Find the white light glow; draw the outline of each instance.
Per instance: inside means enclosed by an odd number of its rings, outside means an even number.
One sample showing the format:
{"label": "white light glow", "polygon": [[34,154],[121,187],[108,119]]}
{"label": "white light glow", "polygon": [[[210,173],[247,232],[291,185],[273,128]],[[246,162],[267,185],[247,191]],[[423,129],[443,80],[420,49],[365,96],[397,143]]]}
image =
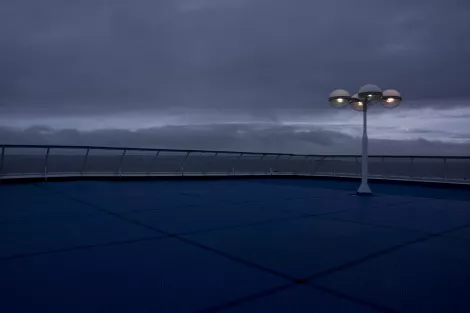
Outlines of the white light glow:
{"label": "white light glow", "polygon": [[344,99],[340,98],[336,100],[338,101],[337,102],[341,103],[344,102]]}
{"label": "white light glow", "polygon": [[385,101],[389,103],[390,103],[394,102],[394,98],[389,98]]}

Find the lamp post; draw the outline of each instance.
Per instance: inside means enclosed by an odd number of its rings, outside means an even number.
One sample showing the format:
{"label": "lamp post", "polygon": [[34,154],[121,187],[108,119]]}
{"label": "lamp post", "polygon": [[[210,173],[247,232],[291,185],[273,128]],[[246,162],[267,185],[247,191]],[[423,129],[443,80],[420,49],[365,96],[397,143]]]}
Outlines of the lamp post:
{"label": "lamp post", "polygon": [[390,109],[398,107],[402,99],[402,98],[399,92],[395,90],[388,90],[382,91],[378,86],[369,84],[362,87],[357,94],[351,95],[345,90],[338,89],[332,92],[329,97],[329,101],[332,106],[336,108],[345,108],[349,106],[355,110],[363,112],[363,124],[362,147],[362,175],[361,184],[356,193],[360,195],[370,195],[371,191],[368,185],[368,147],[367,124],[367,112],[370,106],[378,102],[381,102],[383,106]]}

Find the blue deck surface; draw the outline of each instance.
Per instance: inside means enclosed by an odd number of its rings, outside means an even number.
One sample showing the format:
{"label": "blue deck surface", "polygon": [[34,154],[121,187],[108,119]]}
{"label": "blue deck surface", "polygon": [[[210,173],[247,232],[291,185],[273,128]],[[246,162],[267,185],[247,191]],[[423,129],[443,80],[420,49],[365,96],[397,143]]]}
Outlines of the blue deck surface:
{"label": "blue deck surface", "polygon": [[137,181],[91,181],[7,184],[0,184],[0,312],[330,312],[470,312],[470,190],[405,185],[371,184],[376,196],[360,197],[354,195],[357,182],[296,179]]}

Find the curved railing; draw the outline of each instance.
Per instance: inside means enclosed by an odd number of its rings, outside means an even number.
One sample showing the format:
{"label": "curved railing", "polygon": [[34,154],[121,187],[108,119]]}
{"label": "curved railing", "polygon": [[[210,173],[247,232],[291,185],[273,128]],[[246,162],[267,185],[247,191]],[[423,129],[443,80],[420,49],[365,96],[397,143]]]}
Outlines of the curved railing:
{"label": "curved railing", "polygon": [[[262,176],[281,175],[355,177],[360,177],[361,155],[311,155],[222,151],[158,149],[82,146],[22,145],[2,145],[0,155],[0,179],[70,177],[125,176],[171,176],[258,175]],[[370,178],[445,182],[470,184],[470,156],[406,156],[374,155],[369,157],[369,174]]]}

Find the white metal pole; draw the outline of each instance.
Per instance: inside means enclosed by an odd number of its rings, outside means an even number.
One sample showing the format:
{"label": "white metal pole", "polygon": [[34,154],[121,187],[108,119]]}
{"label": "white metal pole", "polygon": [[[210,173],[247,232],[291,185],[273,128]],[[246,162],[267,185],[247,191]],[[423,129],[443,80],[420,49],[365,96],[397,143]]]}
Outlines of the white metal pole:
{"label": "white metal pole", "polygon": [[363,125],[362,148],[362,177],[361,184],[357,192],[359,194],[371,194],[371,191],[368,185],[368,146],[367,123],[367,115],[368,103],[367,98],[364,102],[363,117]]}

